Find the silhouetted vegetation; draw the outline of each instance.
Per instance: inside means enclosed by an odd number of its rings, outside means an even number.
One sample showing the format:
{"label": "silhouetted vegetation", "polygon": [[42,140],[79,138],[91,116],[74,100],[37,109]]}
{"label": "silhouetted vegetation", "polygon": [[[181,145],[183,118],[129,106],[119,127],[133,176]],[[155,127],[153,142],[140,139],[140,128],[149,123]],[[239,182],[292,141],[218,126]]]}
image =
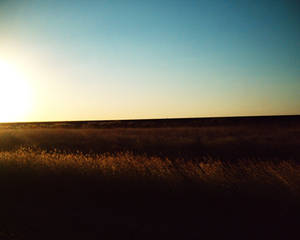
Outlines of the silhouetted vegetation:
{"label": "silhouetted vegetation", "polygon": [[78,123],[81,127],[76,128],[63,126],[63,123],[47,123],[47,129],[37,123],[28,125],[0,125],[0,174],[1,204],[0,239],[170,239],[209,239],[213,238],[230,239],[269,239],[273,237],[290,239],[297,234],[297,220],[299,216],[300,172],[299,158],[300,140],[300,122],[298,117],[275,118],[267,120],[249,118],[234,120],[223,119],[223,126],[220,119],[201,125],[201,120],[170,120],[170,126],[165,126],[167,119],[161,122],[161,128],[155,120],[147,122],[148,126],[140,127],[141,121],[124,126],[118,121],[119,126],[110,128]]}

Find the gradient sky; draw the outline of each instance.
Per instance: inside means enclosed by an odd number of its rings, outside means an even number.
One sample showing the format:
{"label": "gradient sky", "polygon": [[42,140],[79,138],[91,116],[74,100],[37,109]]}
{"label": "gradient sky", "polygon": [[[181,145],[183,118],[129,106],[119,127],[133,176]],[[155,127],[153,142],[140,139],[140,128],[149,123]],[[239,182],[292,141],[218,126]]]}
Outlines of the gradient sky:
{"label": "gradient sky", "polygon": [[300,1],[258,0],[249,1],[183,0],[141,0],[137,1],[117,0],[25,0],[0,0],[0,59],[14,65],[29,79],[33,103],[29,112],[15,121],[84,120],[191,117],[292,114],[300,114]]}

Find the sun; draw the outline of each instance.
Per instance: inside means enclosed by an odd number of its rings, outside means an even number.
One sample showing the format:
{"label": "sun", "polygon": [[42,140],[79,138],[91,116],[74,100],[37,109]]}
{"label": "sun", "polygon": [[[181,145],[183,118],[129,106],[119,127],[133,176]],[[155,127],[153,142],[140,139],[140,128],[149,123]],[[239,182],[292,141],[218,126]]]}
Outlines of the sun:
{"label": "sun", "polygon": [[30,108],[31,103],[30,98],[31,100],[30,87],[29,83],[26,79],[24,75],[23,77],[20,71],[19,71],[11,65],[7,63],[0,60],[0,122],[6,122],[23,121]]}

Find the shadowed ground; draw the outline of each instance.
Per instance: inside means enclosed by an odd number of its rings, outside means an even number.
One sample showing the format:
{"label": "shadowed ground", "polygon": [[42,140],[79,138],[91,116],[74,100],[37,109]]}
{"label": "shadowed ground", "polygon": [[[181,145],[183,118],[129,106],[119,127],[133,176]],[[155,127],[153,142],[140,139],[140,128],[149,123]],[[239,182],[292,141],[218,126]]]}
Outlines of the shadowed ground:
{"label": "shadowed ground", "polygon": [[300,124],[296,118],[276,118],[272,121],[266,122],[259,120],[255,125],[255,119],[240,120],[234,124],[207,124],[203,126],[185,124],[158,127],[157,122],[147,127],[139,127],[97,128],[93,127],[65,128],[49,124],[49,129],[31,126],[17,128],[13,125],[2,125],[0,132],[0,178],[1,200],[0,239],[128,239],[200,239],[204,238],[241,239],[268,239],[272,238],[291,239],[298,234],[300,179],[299,152]]}

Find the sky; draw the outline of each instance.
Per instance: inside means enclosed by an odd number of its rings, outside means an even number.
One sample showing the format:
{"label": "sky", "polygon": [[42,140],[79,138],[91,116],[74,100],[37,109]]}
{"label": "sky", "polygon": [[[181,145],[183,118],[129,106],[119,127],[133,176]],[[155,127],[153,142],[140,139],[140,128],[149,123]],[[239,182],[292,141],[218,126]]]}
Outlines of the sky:
{"label": "sky", "polygon": [[0,92],[5,93],[1,99],[3,109],[11,108],[17,114],[13,114],[8,111],[0,112],[0,121],[54,121],[165,118],[300,114],[300,1],[276,0],[271,1],[263,0],[244,1],[240,0],[163,0],[131,0],[0,0],[0,61],[4,70],[8,64],[18,75],[18,81],[9,85],[8,74],[0,74]]}

